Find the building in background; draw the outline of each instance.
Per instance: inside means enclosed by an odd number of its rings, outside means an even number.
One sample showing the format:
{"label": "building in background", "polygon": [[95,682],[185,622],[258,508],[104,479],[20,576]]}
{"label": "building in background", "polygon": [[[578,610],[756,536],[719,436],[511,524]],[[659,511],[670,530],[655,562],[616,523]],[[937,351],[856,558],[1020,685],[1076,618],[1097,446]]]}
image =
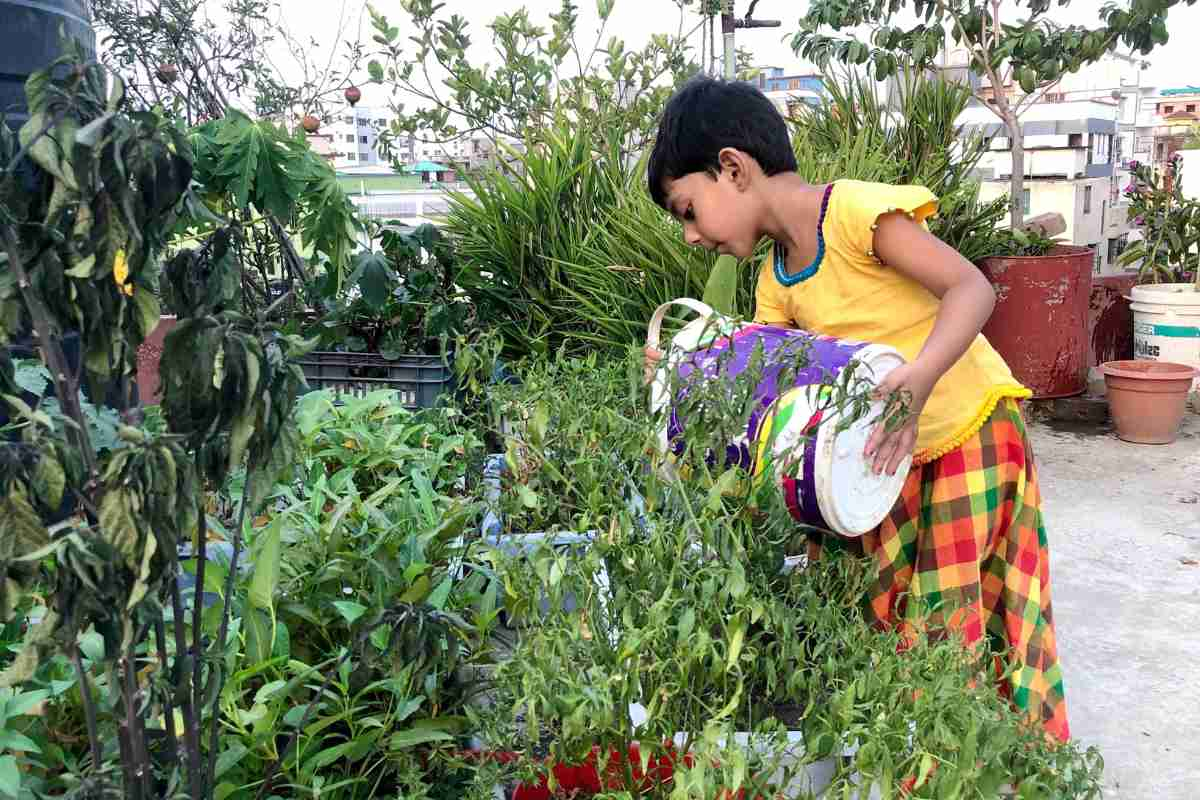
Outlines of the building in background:
{"label": "building in background", "polygon": [[[389,108],[358,105],[344,108],[334,113],[328,123],[323,126],[321,133],[332,136],[331,146],[335,155],[333,161],[335,168],[339,170],[350,170],[366,167],[389,167],[389,160],[381,156],[378,145],[380,132],[391,125],[393,115]],[[403,163],[412,163],[415,159],[412,152],[413,144],[411,139],[403,138],[393,144],[393,155]]]}
{"label": "building in background", "polygon": [[305,135],[311,150],[332,164],[336,161],[335,148],[333,144],[333,134],[321,132],[315,133],[306,133]]}
{"label": "building in background", "polygon": [[[1062,237],[1073,243],[1096,249],[1096,272],[1114,272],[1113,262],[1124,246],[1128,230],[1126,207],[1112,199],[1118,137],[1115,100],[1034,103],[1021,117],[1024,140],[1024,184],[1022,204],[1026,217],[1055,211],[1063,215],[1067,227]],[[989,108],[977,105],[966,110],[958,119],[964,135],[982,134],[989,140],[989,150],[980,161],[981,199],[988,200],[1008,194],[1012,172],[1011,145],[1006,130]]]}
{"label": "building in background", "polygon": [[1153,153],[1151,161],[1155,167],[1160,169],[1179,152],[1194,141],[1200,131],[1200,86],[1188,86],[1164,89],[1153,98],[1154,108]]}
{"label": "building in background", "polygon": [[811,106],[819,106],[827,95],[822,75],[818,73],[805,71],[787,75],[782,67],[771,66],[758,67],[756,74],[747,81],[756,86],[767,96],[783,116],[790,117],[799,103]]}
{"label": "building in background", "polygon": [[[1114,52],[1053,85],[1042,89],[1021,116],[1025,153],[1025,185],[1022,203],[1027,216],[1053,212],[1063,215],[1068,227],[1063,237],[1075,244],[1096,248],[1096,272],[1107,273],[1119,269],[1115,262],[1129,240],[1128,205],[1120,193],[1130,178],[1129,162],[1150,160],[1155,139],[1154,87],[1144,84],[1143,77],[1148,61]],[[991,107],[1001,92],[1013,106],[1028,97],[1014,81],[997,88],[969,67],[969,52],[959,47],[944,53],[939,71],[946,79],[969,85],[977,100],[958,118],[966,134],[979,131],[990,138],[990,148],[981,163],[982,197],[990,199],[1008,193],[1012,169],[1011,149],[1005,128]]]}

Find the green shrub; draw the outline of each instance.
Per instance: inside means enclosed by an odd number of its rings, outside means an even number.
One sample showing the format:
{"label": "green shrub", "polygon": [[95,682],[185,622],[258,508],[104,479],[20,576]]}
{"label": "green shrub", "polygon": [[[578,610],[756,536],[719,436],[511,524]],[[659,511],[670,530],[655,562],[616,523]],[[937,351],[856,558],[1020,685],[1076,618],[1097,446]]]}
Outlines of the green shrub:
{"label": "green shrub", "polygon": [[[616,150],[595,152],[591,131],[561,121],[523,154],[515,154],[513,165],[501,164],[467,181],[475,196],[454,195],[447,224],[463,264],[458,281],[472,296],[482,324],[499,328],[509,356],[556,352],[563,346],[576,353],[595,349],[618,354],[626,345],[643,341],[650,316],[657,305],[681,296],[701,297],[715,257],[685,243],[678,225],[651,201],[645,189],[643,163],[628,169]],[[742,270],[738,306],[747,315],[752,307],[752,270]]]}

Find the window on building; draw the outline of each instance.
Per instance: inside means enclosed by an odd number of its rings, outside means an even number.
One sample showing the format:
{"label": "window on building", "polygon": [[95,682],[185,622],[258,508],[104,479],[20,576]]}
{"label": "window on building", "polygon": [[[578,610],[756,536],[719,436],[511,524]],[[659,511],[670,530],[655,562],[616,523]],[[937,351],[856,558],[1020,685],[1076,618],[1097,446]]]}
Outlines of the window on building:
{"label": "window on building", "polygon": [[1107,261],[1111,268],[1124,251],[1127,243],[1127,236],[1124,235],[1120,237],[1107,239]]}
{"label": "window on building", "polygon": [[1093,249],[1094,256],[1093,261],[1093,269],[1094,273],[1099,274],[1101,269],[1101,258],[1102,252],[1098,243],[1092,243],[1087,246]]}
{"label": "window on building", "polygon": [[1022,192],[1022,213],[1027,216],[1031,213],[1031,189],[1025,187]]}
{"label": "window on building", "polygon": [[367,143],[368,141],[368,137],[364,135],[360,136],[360,142],[363,143]]}
{"label": "window on building", "polygon": [[1083,196],[1083,213],[1087,214],[1091,213],[1092,203],[1092,186],[1085,186]]}
{"label": "window on building", "polygon": [[1196,105],[1194,104],[1187,104],[1185,110],[1190,113],[1194,113],[1196,109]]}
{"label": "window on building", "polygon": [[352,152],[347,154],[346,156],[349,161],[356,161],[357,159],[357,154]]}
{"label": "window on building", "polygon": [[1171,114],[1174,110],[1174,105],[1163,105],[1162,108],[1162,114]]}
{"label": "window on building", "polygon": [[1068,146],[1072,148],[1079,148],[1083,147],[1083,142],[1082,133],[1071,133],[1068,137]]}
{"label": "window on building", "polygon": [[345,137],[345,141],[348,142],[352,143],[356,140],[353,134],[346,134]]}
{"label": "window on building", "polygon": [[346,124],[353,124],[354,122],[354,118],[352,117],[346,116],[348,117],[343,117],[342,121]]}

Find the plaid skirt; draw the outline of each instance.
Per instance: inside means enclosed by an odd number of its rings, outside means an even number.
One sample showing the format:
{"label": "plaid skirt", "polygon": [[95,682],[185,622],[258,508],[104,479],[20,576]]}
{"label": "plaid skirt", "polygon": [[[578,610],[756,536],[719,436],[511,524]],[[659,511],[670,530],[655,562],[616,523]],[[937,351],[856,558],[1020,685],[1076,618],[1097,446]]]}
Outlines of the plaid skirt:
{"label": "plaid skirt", "polygon": [[809,558],[819,558],[823,548],[837,548],[875,557],[879,567],[878,581],[868,599],[868,613],[877,623],[888,626],[922,621],[922,627],[946,628],[960,633],[969,645],[987,640],[1014,668],[1000,691],[1056,739],[1069,740],[1069,728],[1051,607],[1048,551],[1033,455],[1017,400],[1002,400],[980,430],[957,449],[932,462],[913,469],[889,518],[875,532],[853,540],[829,534],[809,538]]}

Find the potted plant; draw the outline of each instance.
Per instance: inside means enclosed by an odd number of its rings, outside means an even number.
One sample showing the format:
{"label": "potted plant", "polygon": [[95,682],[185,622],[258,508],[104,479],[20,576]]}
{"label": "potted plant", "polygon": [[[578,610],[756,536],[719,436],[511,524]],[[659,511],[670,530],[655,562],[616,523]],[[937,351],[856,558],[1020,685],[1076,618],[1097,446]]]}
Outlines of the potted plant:
{"label": "potted plant", "polygon": [[450,244],[435,226],[426,223],[414,229],[396,222],[368,228],[373,246],[354,255],[351,274],[343,284],[333,270],[309,286],[309,297],[323,312],[300,325],[305,335],[316,339],[318,348],[301,362],[310,386],[363,395],[373,389],[388,388],[398,391],[405,406],[427,408],[454,385],[448,344],[467,328],[473,310],[455,285],[456,264]]}
{"label": "potted plant", "polygon": [[[796,52],[821,65],[833,59],[868,67],[879,81],[891,77],[907,63],[922,69],[936,69],[948,35],[968,54],[970,70],[988,81],[978,93],[985,106],[996,115],[1011,146],[1009,206],[1010,230],[1019,231],[1024,221],[1022,205],[1025,170],[1022,114],[1065,76],[1095,62],[1120,43],[1143,54],[1167,40],[1166,14],[1177,1],[1138,5],[1131,11],[1109,3],[1100,11],[1100,25],[1092,28],[1059,25],[1046,16],[1052,4],[1035,0],[1019,0],[1028,12],[1023,18],[1004,18],[1000,3],[987,0],[935,3],[918,0],[896,0],[881,16],[867,0],[814,0],[791,42]],[[985,270],[996,285],[999,304],[985,332],[1022,381],[1040,398],[1082,393],[1086,384],[1088,343],[1088,305],[1091,287],[1092,251],[1082,247],[1060,247],[1042,254],[1021,253],[1019,260],[984,262]],[[854,38],[824,35],[822,28],[853,29],[868,19],[877,27],[869,44]],[[997,252],[992,255],[1011,258],[1015,253]],[[1030,309],[1045,309],[1034,316]]]}
{"label": "potted plant", "polygon": [[[586,547],[564,548],[545,541],[516,553],[481,542],[468,559],[494,577],[497,602],[518,621],[492,673],[488,702],[469,712],[479,741],[475,759],[506,764],[520,798],[615,796],[678,797],[866,796],[872,786],[933,797],[960,791],[989,797],[1005,781],[1046,782],[1048,797],[1082,797],[1098,772],[1075,747],[1053,748],[1039,732],[1021,723],[963,648],[951,639],[900,646],[900,632],[876,630],[861,614],[860,603],[871,569],[851,557],[824,559],[801,570],[786,570],[787,556],[804,539],[782,503],[764,502],[743,473],[704,458],[728,431],[689,425],[680,464],[691,476],[685,481],[643,468],[646,446],[657,437],[656,419],[644,411],[639,364],[545,360],[522,371],[526,382],[510,391],[534,411],[513,438],[534,457],[516,459],[506,502],[543,513],[529,522],[560,532],[594,532]],[[627,489],[632,482],[645,502],[639,510],[629,508]],[[502,537],[521,536],[505,526]]]}
{"label": "potted plant", "polygon": [[1133,287],[1131,299],[1134,318],[1134,354],[1136,358],[1175,362],[1200,368],[1200,252],[1200,202],[1185,196],[1182,189],[1182,159],[1177,154],[1159,174],[1145,164],[1132,163],[1133,179],[1124,192],[1130,203],[1130,218],[1142,236],[1122,254],[1120,264],[1137,268],[1138,284]]}

